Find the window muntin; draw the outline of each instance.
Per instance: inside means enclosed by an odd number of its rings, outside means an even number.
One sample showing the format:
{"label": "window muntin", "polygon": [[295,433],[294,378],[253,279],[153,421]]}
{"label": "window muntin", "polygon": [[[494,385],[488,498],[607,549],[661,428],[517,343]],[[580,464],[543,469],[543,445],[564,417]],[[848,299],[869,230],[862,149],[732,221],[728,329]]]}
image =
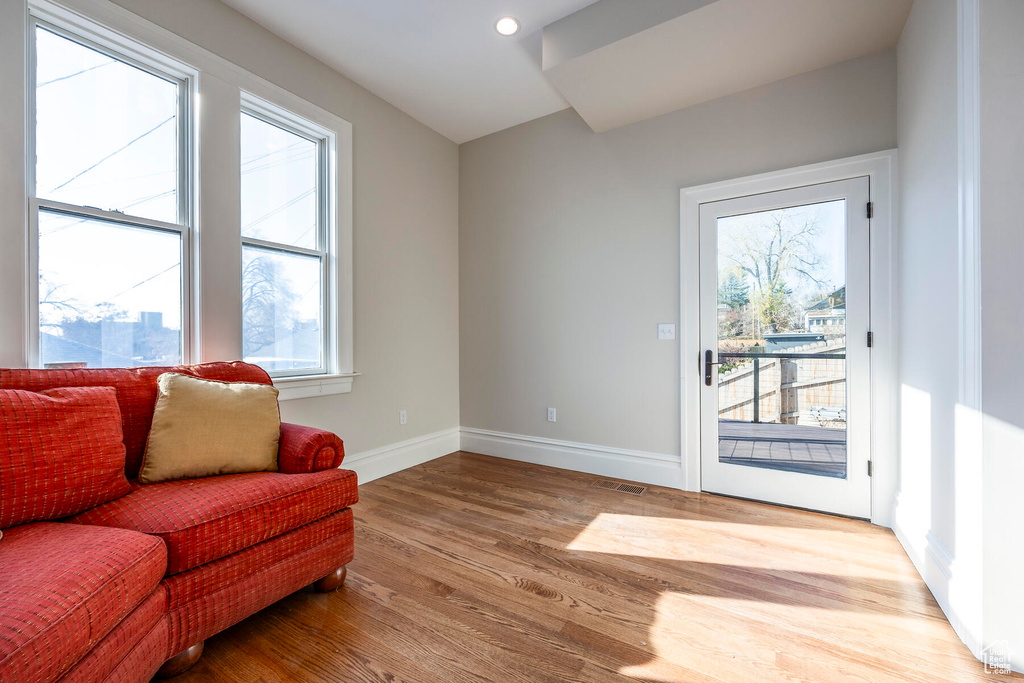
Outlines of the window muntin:
{"label": "window muntin", "polygon": [[243,359],[260,365],[275,376],[318,374],[328,372],[328,250],[326,230],[327,198],[326,138],[316,131],[299,129],[293,116],[281,109],[277,120],[265,105],[259,112],[244,109],[241,114],[241,176]]}
{"label": "window muntin", "polygon": [[32,362],[44,366],[130,366],[178,364],[188,359],[188,289],[189,191],[187,80],[160,72],[59,28],[34,19],[30,25],[31,65],[35,86],[30,93],[30,159],[34,161],[30,176],[30,235],[34,265],[38,266],[33,292]]}

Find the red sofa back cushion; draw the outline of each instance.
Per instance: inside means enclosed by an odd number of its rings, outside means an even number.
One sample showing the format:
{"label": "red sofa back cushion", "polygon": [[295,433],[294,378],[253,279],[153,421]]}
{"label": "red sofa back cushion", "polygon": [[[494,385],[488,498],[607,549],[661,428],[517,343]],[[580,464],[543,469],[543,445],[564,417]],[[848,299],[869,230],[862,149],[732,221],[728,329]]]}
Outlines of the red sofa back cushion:
{"label": "red sofa back cushion", "polygon": [[110,386],[116,388],[121,414],[125,455],[125,473],[128,478],[137,478],[152,419],[157,393],[157,379],[160,374],[171,371],[207,379],[271,384],[272,380],[260,366],[237,362],[218,362],[187,366],[104,369],[44,370],[24,369],[0,369],[0,389],[19,389],[37,392],[59,387]]}
{"label": "red sofa back cushion", "polygon": [[18,390],[0,390],[0,528],[38,520],[56,519],[77,513],[126,494],[131,490],[124,473],[125,449],[122,440],[121,418],[115,390],[110,387],[55,388],[41,393]]}

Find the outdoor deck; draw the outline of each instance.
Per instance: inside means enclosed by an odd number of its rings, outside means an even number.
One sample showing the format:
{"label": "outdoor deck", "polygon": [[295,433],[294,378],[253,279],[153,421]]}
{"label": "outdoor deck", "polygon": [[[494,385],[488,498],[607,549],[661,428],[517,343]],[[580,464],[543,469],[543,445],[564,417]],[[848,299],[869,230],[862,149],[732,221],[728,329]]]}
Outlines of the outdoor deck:
{"label": "outdoor deck", "polygon": [[846,430],[809,426],[719,420],[719,460],[725,463],[838,478],[846,478]]}

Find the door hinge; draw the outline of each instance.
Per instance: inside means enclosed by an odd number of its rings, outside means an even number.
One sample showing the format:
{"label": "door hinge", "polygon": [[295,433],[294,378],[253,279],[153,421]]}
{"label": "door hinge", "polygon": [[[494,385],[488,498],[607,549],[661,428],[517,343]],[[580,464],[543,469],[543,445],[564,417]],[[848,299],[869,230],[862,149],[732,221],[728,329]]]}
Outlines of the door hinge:
{"label": "door hinge", "polygon": [[873,347],[874,338],[873,333],[872,331],[868,331],[867,334],[867,347],[869,348]]}
{"label": "door hinge", "polygon": [[873,202],[869,202],[867,203],[866,214],[867,218],[869,219],[873,218]]}
{"label": "door hinge", "polygon": [[871,477],[872,475],[872,462],[870,459],[867,463],[868,476]]}

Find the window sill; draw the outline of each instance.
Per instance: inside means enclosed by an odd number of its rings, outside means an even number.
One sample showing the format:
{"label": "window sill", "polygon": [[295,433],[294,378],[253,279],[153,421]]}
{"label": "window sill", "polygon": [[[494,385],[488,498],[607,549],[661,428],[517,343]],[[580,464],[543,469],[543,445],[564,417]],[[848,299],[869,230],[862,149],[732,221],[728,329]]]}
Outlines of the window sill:
{"label": "window sill", "polygon": [[345,373],[341,374],[274,378],[273,382],[275,387],[279,390],[279,401],[291,400],[305,398],[347,393],[351,392],[353,381],[360,373]]}

